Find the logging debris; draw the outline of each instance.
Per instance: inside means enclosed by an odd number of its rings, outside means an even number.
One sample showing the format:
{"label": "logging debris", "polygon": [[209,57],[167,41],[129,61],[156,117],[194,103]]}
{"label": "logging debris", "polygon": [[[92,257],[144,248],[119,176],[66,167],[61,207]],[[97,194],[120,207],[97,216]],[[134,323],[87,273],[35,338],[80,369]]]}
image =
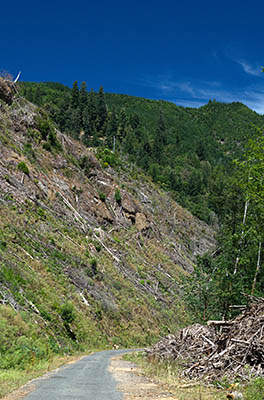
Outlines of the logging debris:
{"label": "logging debris", "polygon": [[[181,376],[193,379],[203,379],[209,382],[213,382],[218,381],[225,377],[232,381],[238,379],[245,381],[255,377],[264,377],[264,298],[257,298],[250,295],[251,303],[239,316],[230,321],[210,321],[209,327],[197,324],[184,328],[174,335],[169,335],[161,340],[151,348],[146,350],[148,358],[161,360],[174,361],[182,368]],[[219,331],[219,324],[221,327]]]}

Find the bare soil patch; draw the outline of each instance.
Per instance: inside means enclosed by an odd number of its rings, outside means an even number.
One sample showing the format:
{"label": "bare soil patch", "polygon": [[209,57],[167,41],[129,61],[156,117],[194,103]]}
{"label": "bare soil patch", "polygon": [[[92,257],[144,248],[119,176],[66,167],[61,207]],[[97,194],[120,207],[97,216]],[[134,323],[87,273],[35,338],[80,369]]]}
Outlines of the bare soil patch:
{"label": "bare soil patch", "polygon": [[123,360],[121,355],[113,358],[110,365],[109,370],[113,375],[118,382],[118,390],[122,392],[125,400],[140,400],[144,399],[153,400],[177,400],[177,398],[165,385],[156,382],[150,379],[145,377],[138,366],[132,362]]}

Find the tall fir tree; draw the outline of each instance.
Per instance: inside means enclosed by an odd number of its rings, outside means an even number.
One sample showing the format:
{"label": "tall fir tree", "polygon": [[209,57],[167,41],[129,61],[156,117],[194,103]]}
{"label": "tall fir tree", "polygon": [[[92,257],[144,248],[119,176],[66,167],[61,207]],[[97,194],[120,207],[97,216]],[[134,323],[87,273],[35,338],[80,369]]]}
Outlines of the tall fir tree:
{"label": "tall fir tree", "polygon": [[123,142],[126,135],[127,120],[127,116],[124,109],[121,109],[121,110],[118,116],[118,127],[116,135],[117,146],[120,148],[121,148],[122,142]]}
{"label": "tall fir tree", "polygon": [[159,119],[157,125],[155,134],[154,138],[153,151],[153,155],[156,162],[161,163],[163,159],[162,155],[164,147],[166,144],[166,127],[165,125],[163,113],[161,109],[160,110],[159,115]]}
{"label": "tall fir tree", "polygon": [[72,117],[72,131],[75,137],[78,138],[80,133],[80,131],[82,127],[81,120],[81,116],[80,109],[79,107],[74,109],[73,108]]}
{"label": "tall fir tree", "polygon": [[74,110],[76,108],[79,107],[79,92],[78,83],[76,80],[73,84],[73,86],[71,94],[71,105]]}
{"label": "tall fir tree", "polygon": [[97,108],[98,112],[98,122],[97,131],[102,135],[104,135],[106,127],[107,113],[107,107],[105,101],[103,88],[101,85],[99,90],[98,97],[98,104]]}
{"label": "tall fir tree", "polygon": [[114,149],[116,139],[118,128],[118,120],[117,115],[115,110],[114,109],[111,113],[110,117],[109,122],[106,129],[106,142],[108,147],[112,149]]}
{"label": "tall fir tree", "polygon": [[41,105],[42,100],[42,96],[40,86],[38,85],[35,91],[34,96],[34,103],[39,106]]}
{"label": "tall fir tree", "polygon": [[56,122],[60,128],[62,130],[67,129],[65,128],[69,126],[69,120],[68,122],[69,117],[71,114],[72,113],[68,111],[70,107],[71,100],[70,95],[66,94],[68,95],[63,96],[59,105],[59,110],[56,117]]}
{"label": "tall fir tree", "polygon": [[83,112],[83,111],[87,105],[88,101],[88,95],[86,82],[82,82],[79,93],[79,106],[81,111]]}
{"label": "tall fir tree", "polygon": [[129,121],[129,122],[131,126],[134,130],[138,128],[140,124],[140,119],[137,113],[134,113],[130,116]]}
{"label": "tall fir tree", "polygon": [[35,101],[34,100],[34,94],[32,88],[30,87],[27,93],[24,94],[25,97],[31,102]]}
{"label": "tall fir tree", "polygon": [[89,93],[88,102],[87,107],[88,105],[88,110],[90,121],[90,126],[93,131],[96,131],[97,126],[98,114],[97,108],[96,95],[93,89],[91,89]]}
{"label": "tall fir tree", "polygon": [[83,141],[87,144],[91,144],[93,141],[93,137],[97,135],[97,111],[95,94],[92,88],[88,95],[88,99],[87,104],[83,111],[83,116],[82,121],[83,125],[84,133]]}

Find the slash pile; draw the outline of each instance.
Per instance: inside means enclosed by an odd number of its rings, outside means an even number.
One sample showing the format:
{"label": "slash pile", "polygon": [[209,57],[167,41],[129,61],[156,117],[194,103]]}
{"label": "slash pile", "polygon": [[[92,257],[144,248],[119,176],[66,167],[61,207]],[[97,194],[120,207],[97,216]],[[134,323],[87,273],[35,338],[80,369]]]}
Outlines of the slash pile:
{"label": "slash pile", "polygon": [[[239,378],[245,380],[258,376],[264,376],[264,298],[254,298],[250,306],[244,310],[242,314],[230,321],[208,321],[208,327],[197,324],[191,326],[183,329],[176,335],[170,335],[163,339],[151,348],[147,350],[148,357],[163,360],[173,360],[183,367],[182,375],[194,379],[204,379],[210,382],[226,377],[231,380]],[[216,331],[218,325],[221,325],[220,332]]]}

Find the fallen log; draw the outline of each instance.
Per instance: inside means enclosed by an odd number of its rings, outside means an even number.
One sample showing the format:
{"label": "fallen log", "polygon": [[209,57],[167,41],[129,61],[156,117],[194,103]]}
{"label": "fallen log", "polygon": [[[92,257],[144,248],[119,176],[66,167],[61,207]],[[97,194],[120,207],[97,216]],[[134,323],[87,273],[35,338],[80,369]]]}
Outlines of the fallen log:
{"label": "fallen log", "polygon": [[210,326],[228,326],[233,325],[233,321],[226,321],[222,320],[222,321],[213,320],[209,320],[208,322],[207,320],[207,325]]}

